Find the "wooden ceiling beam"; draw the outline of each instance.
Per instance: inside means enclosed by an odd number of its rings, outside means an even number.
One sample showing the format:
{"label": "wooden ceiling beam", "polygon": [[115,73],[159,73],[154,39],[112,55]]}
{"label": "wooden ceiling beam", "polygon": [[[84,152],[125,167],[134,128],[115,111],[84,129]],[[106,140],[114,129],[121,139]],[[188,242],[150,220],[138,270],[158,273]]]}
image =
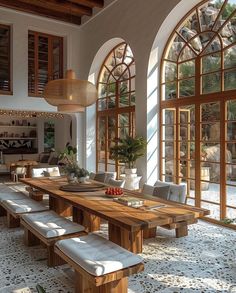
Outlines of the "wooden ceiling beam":
{"label": "wooden ceiling beam", "polygon": [[70,2],[82,5],[93,8],[93,7],[97,7],[102,8],[104,5],[104,0],[69,0]]}
{"label": "wooden ceiling beam", "polygon": [[47,0],[48,1],[40,0],[18,0],[21,2],[30,5],[28,6],[33,5],[44,8],[54,11],[65,13],[71,15],[80,16],[84,15],[91,16],[92,14],[92,9],[90,8],[75,4],[71,3],[70,3],[67,1]]}
{"label": "wooden ceiling beam", "polygon": [[[34,5],[37,1],[35,0],[29,0],[30,4],[30,6],[27,2],[26,4],[27,0],[0,0],[0,6],[1,6],[33,14],[46,17],[51,18],[62,21],[79,25],[80,23],[81,25],[81,17],[72,15],[70,12],[70,14],[61,12],[46,8],[46,4],[42,7]],[[47,2],[49,1],[44,1],[44,5]]]}

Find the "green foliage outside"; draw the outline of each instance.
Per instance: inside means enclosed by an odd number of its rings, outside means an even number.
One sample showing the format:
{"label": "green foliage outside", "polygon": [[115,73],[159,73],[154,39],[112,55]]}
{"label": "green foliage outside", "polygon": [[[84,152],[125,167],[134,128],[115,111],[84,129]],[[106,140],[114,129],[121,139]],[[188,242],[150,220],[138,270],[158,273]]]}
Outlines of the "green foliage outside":
{"label": "green foliage outside", "polygon": [[36,287],[37,292],[40,293],[46,293],[46,292],[43,288],[42,286],[38,285]]}

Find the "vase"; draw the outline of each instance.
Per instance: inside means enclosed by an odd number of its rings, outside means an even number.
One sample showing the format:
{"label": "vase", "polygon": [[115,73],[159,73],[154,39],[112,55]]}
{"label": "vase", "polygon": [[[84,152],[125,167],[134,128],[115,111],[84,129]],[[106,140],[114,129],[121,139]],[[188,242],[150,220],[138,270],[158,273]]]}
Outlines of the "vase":
{"label": "vase", "polygon": [[79,177],[78,180],[79,183],[85,183],[86,181],[86,177]]}
{"label": "vase", "polygon": [[75,173],[71,173],[67,175],[67,179],[68,183],[76,183],[77,181],[77,176],[76,178]]}

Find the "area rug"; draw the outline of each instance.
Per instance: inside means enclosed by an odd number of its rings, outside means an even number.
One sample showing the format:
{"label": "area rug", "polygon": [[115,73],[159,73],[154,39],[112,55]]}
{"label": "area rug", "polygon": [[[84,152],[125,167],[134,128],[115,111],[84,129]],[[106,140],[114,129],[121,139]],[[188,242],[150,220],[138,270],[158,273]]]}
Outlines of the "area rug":
{"label": "area rug", "polygon": [[[227,292],[231,293],[236,292],[236,233],[235,231],[200,221],[198,224],[189,227],[189,236],[177,239],[174,236],[174,231],[169,231],[162,229],[158,229],[156,238],[149,239],[144,241],[144,249],[141,255],[144,259],[145,269],[143,273],[129,277],[129,293],[154,293],[159,292],[166,293],[193,292],[206,293]],[[46,251],[42,246],[28,247],[24,246],[23,241],[23,231],[21,228],[11,229],[6,228],[6,217],[0,218],[0,293],[7,293],[12,292],[17,293],[36,292],[35,285],[40,284],[48,293],[68,292],[74,292],[73,285],[73,271],[66,265],[56,268],[48,268],[46,265]],[[107,238],[107,225],[103,223],[102,228],[98,233]]]}

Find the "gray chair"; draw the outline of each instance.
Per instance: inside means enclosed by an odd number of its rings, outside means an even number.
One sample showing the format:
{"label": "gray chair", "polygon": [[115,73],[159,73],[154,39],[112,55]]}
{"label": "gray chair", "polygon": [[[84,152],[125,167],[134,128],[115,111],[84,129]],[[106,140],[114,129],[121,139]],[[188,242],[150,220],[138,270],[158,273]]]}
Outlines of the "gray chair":
{"label": "gray chair", "polygon": [[109,180],[111,179],[115,179],[116,177],[116,172],[96,172],[98,173],[91,172],[89,178],[93,180],[108,184]]}
{"label": "gray chair", "polygon": [[158,197],[164,199],[169,200],[170,194],[170,187],[168,186],[154,186],[146,184],[144,184],[142,190],[142,194],[144,195],[148,195]]}
{"label": "gray chair", "polygon": [[125,180],[116,180],[111,178],[108,183],[108,184],[112,186],[117,187],[123,188],[125,183]]}
{"label": "gray chair", "polygon": [[178,185],[177,184],[164,182],[157,180],[154,186],[158,187],[169,186],[170,189],[169,194],[169,200],[181,203],[185,203],[186,201],[186,194],[187,196],[186,188],[186,184],[182,184]]}

